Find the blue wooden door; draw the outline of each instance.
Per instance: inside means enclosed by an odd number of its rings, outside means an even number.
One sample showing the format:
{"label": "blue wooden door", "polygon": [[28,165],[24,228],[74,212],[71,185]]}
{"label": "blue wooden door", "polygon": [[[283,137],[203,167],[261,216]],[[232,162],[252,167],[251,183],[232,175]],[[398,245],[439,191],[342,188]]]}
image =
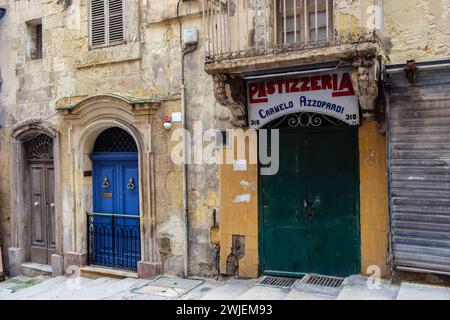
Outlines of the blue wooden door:
{"label": "blue wooden door", "polygon": [[135,270],[140,259],[139,179],[138,174],[138,153],[100,153],[92,155],[93,165],[93,219],[91,253],[92,264],[122,269]]}

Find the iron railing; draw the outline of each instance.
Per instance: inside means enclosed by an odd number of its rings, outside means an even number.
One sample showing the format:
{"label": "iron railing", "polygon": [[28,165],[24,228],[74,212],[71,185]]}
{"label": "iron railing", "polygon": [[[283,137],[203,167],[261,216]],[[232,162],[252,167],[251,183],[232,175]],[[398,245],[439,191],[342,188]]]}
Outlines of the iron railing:
{"label": "iron railing", "polygon": [[140,236],[140,216],[93,213],[89,212],[87,215],[87,224],[88,232],[87,237],[88,259],[89,265],[94,265],[126,270],[136,270],[141,257]]}
{"label": "iron railing", "polygon": [[203,0],[203,11],[205,40],[206,62],[216,62],[228,59],[315,48],[366,41],[383,41],[383,0]]}

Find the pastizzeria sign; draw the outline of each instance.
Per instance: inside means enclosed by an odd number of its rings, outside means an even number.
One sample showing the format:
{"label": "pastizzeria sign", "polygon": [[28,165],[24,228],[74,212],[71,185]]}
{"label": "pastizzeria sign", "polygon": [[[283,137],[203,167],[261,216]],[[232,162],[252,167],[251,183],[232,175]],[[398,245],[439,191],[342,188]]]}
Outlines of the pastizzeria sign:
{"label": "pastizzeria sign", "polygon": [[330,72],[315,73],[310,75],[291,76],[282,78],[251,80],[247,82],[247,91],[249,122],[251,128],[260,128],[274,120],[286,115],[305,112],[318,113],[333,117],[342,121],[350,125],[359,125],[360,123],[358,99],[355,94],[350,77],[351,69],[338,69]]}

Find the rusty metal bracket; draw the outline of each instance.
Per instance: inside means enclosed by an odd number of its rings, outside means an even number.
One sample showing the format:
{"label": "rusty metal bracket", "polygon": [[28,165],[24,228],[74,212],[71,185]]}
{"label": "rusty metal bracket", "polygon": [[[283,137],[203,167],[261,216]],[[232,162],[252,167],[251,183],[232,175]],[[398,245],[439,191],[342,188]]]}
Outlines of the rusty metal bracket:
{"label": "rusty metal bracket", "polygon": [[409,83],[415,83],[417,75],[417,72],[419,68],[417,66],[415,60],[408,60],[404,68],[405,74],[406,77]]}

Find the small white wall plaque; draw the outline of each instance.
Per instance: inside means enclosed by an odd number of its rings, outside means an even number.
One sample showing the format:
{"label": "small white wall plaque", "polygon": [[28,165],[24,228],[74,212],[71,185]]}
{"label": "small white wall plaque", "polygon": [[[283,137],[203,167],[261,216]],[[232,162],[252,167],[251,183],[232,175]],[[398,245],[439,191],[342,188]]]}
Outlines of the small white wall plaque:
{"label": "small white wall plaque", "polygon": [[234,163],[234,171],[247,171],[247,160],[243,159],[245,160],[235,160]]}

